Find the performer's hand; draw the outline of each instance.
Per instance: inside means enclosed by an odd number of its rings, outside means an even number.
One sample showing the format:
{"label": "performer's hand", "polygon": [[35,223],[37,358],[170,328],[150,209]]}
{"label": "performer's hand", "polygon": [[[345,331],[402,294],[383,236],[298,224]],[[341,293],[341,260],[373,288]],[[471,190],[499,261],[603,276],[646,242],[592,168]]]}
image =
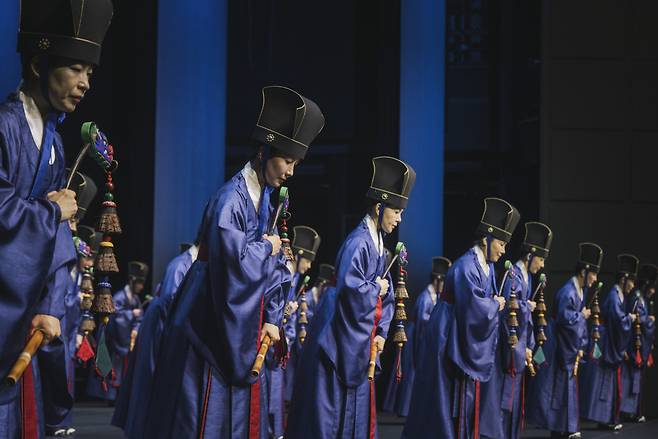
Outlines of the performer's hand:
{"label": "performer's hand", "polygon": [[260,340],[262,343],[262,341],[265,336],[265,335],[269,335],[270,339],[274,342],[278,342],[280,339],[279,329],[278,326],[268,323],[264,323],[263,327],[262,328]]}
{"label": "performer's hand", "polygon": [[655,316],[651,315],[648,317],[651,322],[655,322]]}
{"label": "performer's hand", "polygon": [[297,301],[290,301],[288,304],[290,308],[290,311],[291,315],[296,312],[297,308],[298,310],[299,305]]}
{"label": "performer's hand", "polygon": [[375,281],[379,286],[380,288],[379,296],[384,296],[388,291],[389,287],[389,283],[387,279],[383,279],[380,277],[378,275]]}
{"label": "performer's hand", "polygon": [[83,340],[83,336],[80,334],[76,334],[76,340],[75,344],[76,350],[80,348],[81,345]]}
{"label": "performer's hand", "polygon": [[263,235],[263,239],[267,240],[268,242],[269,240],[272,245],[272,250],[271,255],[273,256],[279,253],[279,252],[281,248],[281,240],[279,236],[277,235]]}
{"label": "performer's hand", "polygon": [[581,312],[581,313],[586,320],[591,316],[591,310],[587,308],[584,308]]}
{"label": "performer's hand", "polygon": [[529,309],[532,314],[536,308],[536,302],[531,300],[528,300],[527,302]]}
{"label": "performer's hand", "polygon": [[47,195],[48,200],[55,203],[59,206],[61,213],[61,221],[67,221],[75,216],[78,209],[75,192],[67,189],[62,189],[62,190],[50,192]]}
{"label": "performer's hand", "polygon": [[43,331],[44,336],[42,346],[46,345],[61,335],[61,328],[59,319],[49,315],[41,314],[36,314],[32,320],[30,334],[31,335],[37,330]]}
{"label": "performer's hand", "polygon": [[502,296],[494,296],[494,299],[498,302],[499,306],[499,311],[501,311],[504,309],[506,301],[504,297]]}
{"label": "performer's hand", "polygon": [[374,342],[377,348],[378,353],[379,352],[382,352],[384,348],[385,344],[385,339],[381,336],[377,335],[374,339]]}
{"label": "performer's hand", "polygon": [[134,317],[140,317],[142,314],[142,309],[140,308],[135,308],[137,309],[133,309],[132,312]]}
{"label": "performer's hand", "polygon": [[630,316],[632,322],[635,322],[637,319],[637,314],[632,313],[628,315]]}

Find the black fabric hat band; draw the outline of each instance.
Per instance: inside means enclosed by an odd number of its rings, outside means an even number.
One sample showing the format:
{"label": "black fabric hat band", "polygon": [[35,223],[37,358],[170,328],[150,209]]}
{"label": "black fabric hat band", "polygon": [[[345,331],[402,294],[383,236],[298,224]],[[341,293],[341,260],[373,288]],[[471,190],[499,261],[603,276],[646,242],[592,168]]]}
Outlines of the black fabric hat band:
{"label": "black fabric hat band", "polygon": [[254,139],[259,141],[276,149],[287,156],[294,159],[304,159],[309,147],[288,137],[263,126],[256,125],[253,135]]}
{"label": "black fabric hat band", "polygon": [[92,41],[70,36],[54,35],[37,33],[21,32],[18,37],[18,51],[25,54],[37,55],[42,54],[67,58],[95,65],[100,65],[101,47],[99,44]]}
{"label": "black fabric hat band", "polygon": [[485,235],[490,234],[496,239],[506,242],[506,243],[510,241],[512,234],[504,230],[487,223],[480,222],[478,226],[477,231]]}
{"label": "black fabric hat band", "polygon": [[403,209],[407,207],[408,202],[408,198],[402,196],[391,192],[376,188],[370,187],[366,193],[366,197],[371,199],[375,201],[381,202],[389,206],[394,208]]}
{"label": "black fabric hat band", "polygon": [[546,258],[547,258],[549,254],[549,250],[538,246],[533,244],[524,242],[523,245],[523,251],[526,251],[535,255],[539,257]]}

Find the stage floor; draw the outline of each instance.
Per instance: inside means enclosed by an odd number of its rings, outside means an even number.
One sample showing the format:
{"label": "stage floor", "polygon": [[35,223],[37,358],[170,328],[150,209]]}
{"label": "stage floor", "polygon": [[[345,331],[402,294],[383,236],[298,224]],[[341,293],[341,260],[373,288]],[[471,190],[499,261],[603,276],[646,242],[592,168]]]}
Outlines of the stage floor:
{"label": "stage floor", "polygon": [[[102,403],[81,403],[75,407],[74,412],[75,426],[77,430],[76,439],[123,439],[122,431],[110,425],[110,420],[113,410]],[[583,429],[583,438],[592,439],[614,438],[651,439],[658,438],[658,420],[653,420],[644,424],[626,424],[621,432],[617,433],[595,430],[595,424],[584,424]],[[379,439],[400,439],[404,419],[384,414],[379,414]],[[531,430],[525,431],[524,438],[548,438],[549,434],[545,430]]]}

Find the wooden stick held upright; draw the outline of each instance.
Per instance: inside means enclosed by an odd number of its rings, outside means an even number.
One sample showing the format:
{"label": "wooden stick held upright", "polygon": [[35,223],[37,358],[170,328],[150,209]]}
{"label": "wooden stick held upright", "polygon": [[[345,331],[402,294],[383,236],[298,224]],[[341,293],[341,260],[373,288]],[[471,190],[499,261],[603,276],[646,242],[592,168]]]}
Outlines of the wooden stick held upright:
{"label": "wooden stick held upright", "polygon": [[15,385],[20,379],[30,363],[32,358],[42,344],[44,336],[43,331],[38,330],[33,333],[28,342],[10,371],[5,381],[9,385]]}
{"label": "wooden stick held upright", "polygon": [[[279,192],[279,204],[274,217],[268,226],[268,234],[273,234],[277,221],[281,220],[285,223],[289,217],[288,208],[289,197],[287,188],[281,185]],[[272,344],[271,336],[265,335],[261,343],[257,352],[257,355],[251,369],[250,374],[254,377],[258,377],[262,369],[263,363],[268,350]],[[289,247],[289,240],[286,232],[282,238],[282,247]],[[289,249],[283,249],[287,257],[291,253]],[[285,230],[287,232],[287,226]]]}

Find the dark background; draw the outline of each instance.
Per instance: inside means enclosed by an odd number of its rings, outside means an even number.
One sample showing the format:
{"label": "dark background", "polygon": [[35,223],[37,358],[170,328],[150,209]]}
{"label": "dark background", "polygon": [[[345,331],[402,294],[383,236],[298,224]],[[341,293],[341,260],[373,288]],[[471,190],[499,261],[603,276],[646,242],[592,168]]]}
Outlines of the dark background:
{"label": "dark background", "polygon": [[[633,252],[644,262],[658,263],[658,195],[655,176],[658,157],[658,8],[654,0],[543,1],[533,0],[446,0],[445,200],[444,256],[456,259],[469,245],[486,196],[501,196],[521,210],[523,220],[544,220],[555,232],[554,248],[547,264],[549,297],[568,278],[577,258],[577,242],[598,242],[605,250],[603,276],[608,288],[616,265],[615,254]],[[379,154],[399,155],[400,1],[359,1],[335,0],[331,2],[230,0],[228,15],[226,178],[242,167],[251,150],[246,148],[260,105],[259,89],[265,84],[283,83],[322,103],[323,113],[333,115],[291,184],[293,223],[316,227],[323,239],[318,262],[332,262],[342,239],[363,214],[363,195],[369,178],[370,158]],[[79,147],[79,123],[92,117],[108,134],[120,153],[116,196],[125,232],[117,245],[120,264],[136,258],[151,263],[153,257],[154,127],[156,65],[157,0],[114,0],[116,13],[104,47],[102,66],[95,75],[93,91],[62,128],[70,161]],[[83,167],[101,186],[102,177],[91,163]],[[522,233],[517,233],[508,253],[514,258]],[[92,208],[88,222],[96,216]]]}

